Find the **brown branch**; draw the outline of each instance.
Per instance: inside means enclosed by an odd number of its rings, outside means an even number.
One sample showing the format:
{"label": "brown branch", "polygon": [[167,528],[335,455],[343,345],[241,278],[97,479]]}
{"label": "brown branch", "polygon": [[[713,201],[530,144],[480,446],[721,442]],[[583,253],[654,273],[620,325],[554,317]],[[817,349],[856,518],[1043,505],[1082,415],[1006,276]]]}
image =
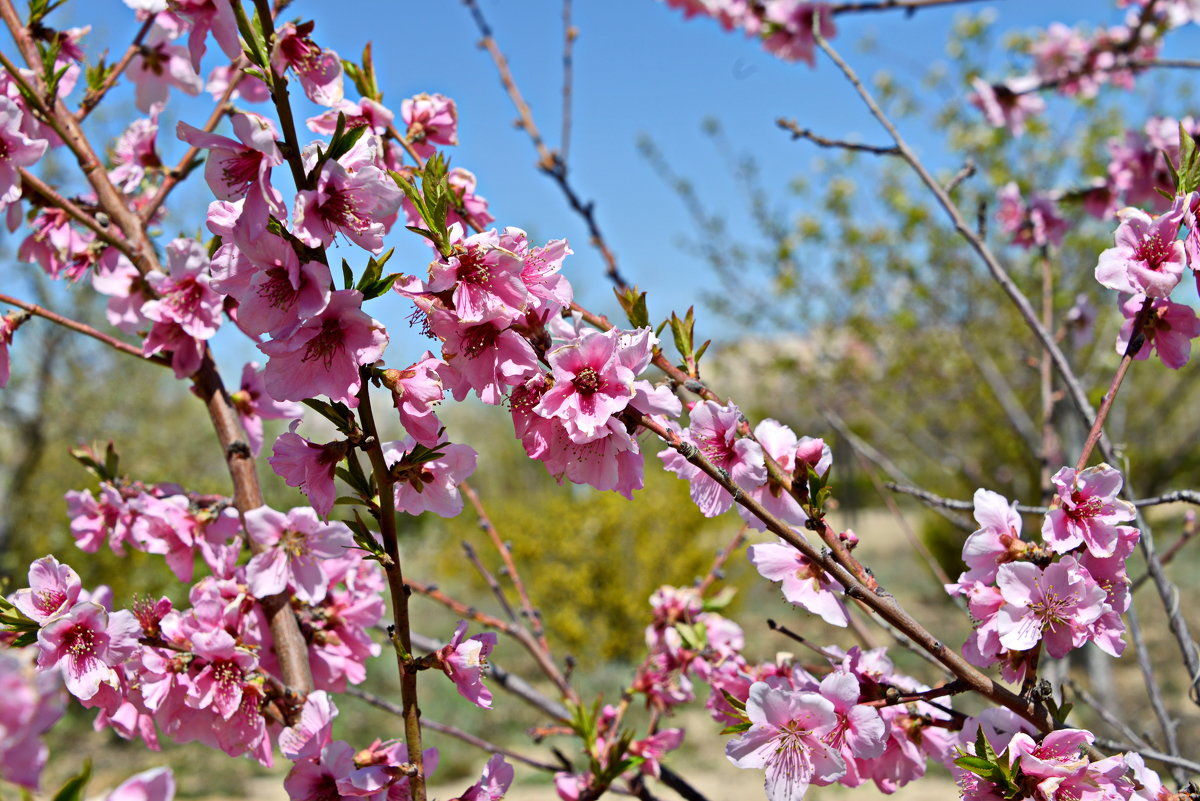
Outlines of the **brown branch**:
{"label": "brown branch", "polygon": [[854,13],[901,10],[910,15],[921,9],[949,5],[965,4],[975,2],[981,2],[981,0],[877,0],[873,2],[845,2],[833,4],[829,9],[829,13],[836,15],[847,13]]}
{"label": "brown branch", "polygon": [[484,580],[509,619],[515,624],[517,617],[502,588],[491,571],[482,563],[474,547],[468,542],[464,540],[461,544],[462,549],[472,565]]}
{"label": "brown branch", "polygon": [[74,220],[90,230],[103,242],[115,248],[127,257],[132,259],[137,255],[129,242],[114,235],[108,226],[101,224],[96,218],[69,199],[63,196],[35,175],[24,168],[19,168],[23,189],[31,191],[37,195],[47,204],[61,209]]}
{"label": "brown branch", "polygon": [[717,555],[706,574],[696,587],[698,595],[702,598],[709,588],[720,576],[724,566],[732,556],[744,543],[749,526],[744,524],[738,530],[729,542]]}
{"label": "brown branch", "polygon": [[411,663],[412,646],[409,607],[409,592],[406,588],[397,538],[395,501],[393,487],[394,481],[385,457],[371,408],[369,372],[364,368],[360,371],[361,385],[358,395],[359,403],[359,417],[363,431],[370,443],[367,452],[373,468],[373,477],[379,498],[378,521],[383,547],[388,557],[384,567],[389,589],[395,627],[391,635],[401,648],[395,648],[401,687],[402,711],[409,759],[417,770],[411,781],[414,801],[425,801],[427,779],[424,766],[420,714],[417,695],[416,671]]}
{"label": "brown branch", "polygon": [[894,146],[876,146],[828,138],[816,134],[809,129],[800,127],[796,120],[790,120],[780,117],[775,121],[778,127],[791,133],[793,141],[800,139],[806,139],[821,147],[869,153],[877,155],[900,155],[899,149]]}
{"label": "brown branch", "polygon": [[145,356],[140,348],[109,335],[78,321],[61,315],[39,305],[0,293],[0,303],[20,308],[36,316],[42,317],[63,327],[92,338],[119,351],[143,360],[166,366],[170,366],[170,359],[160,355]]}

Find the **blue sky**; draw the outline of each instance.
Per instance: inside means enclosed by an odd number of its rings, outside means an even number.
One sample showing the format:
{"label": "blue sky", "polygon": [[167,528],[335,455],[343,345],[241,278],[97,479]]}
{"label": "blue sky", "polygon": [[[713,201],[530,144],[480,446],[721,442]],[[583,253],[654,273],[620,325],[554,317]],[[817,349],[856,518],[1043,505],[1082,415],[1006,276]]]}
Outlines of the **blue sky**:
{"label": "blue sky", "polygon": [[[657,0],[575,0],[574,21],[580,32],[576,45],[571,177],[581,196],[596,201],[598,218],[627,278],[650,291],[651,314],[658,317],[696,301],[698,287],[716,285],[711,276],[675,243],[692,229],[675,194],[654,175],[636,147],[639,136],[653,136],[676,170],[687,174],[717,209],[726,195],[731,235],[747,235],[750,229],[728,172],[699,127],[706,117],[718,117],[734,146],[757,157],[767,188],[781,190],[821,154],[806,143],[794,143],[774,126],[775,117],[786,116],[829,136],[883,143],[883,135],[836,69],[826,61],[816,68],[780,62],[740,34],[723,32],[712,19],[689,20]],[[583,304],[609,312],[614,308],[600,258],[588,244],[583,223],[569,211],[554,183],[534,170],[535,155],[526,135],[511,125],[516,116],[465,8],[459,2],[401,3],[394,0],[296,0],[286,16],[317,19],[314,39],[353,60],[371,38],[385,103],[398,111],[401,99],[419,92],[442,92],[458,101],[461,146],[449,150],[454,164],[473,170],[499,224],[525,227],[536,241],[565,236],[576,250],[566,270]],[[945,37],[956,15],[986,7],[994,8],[1000,30],[1041,28],[1053,21],[1097,20],[1110,24],[1121,19],[1110,3],[1098,0],[1006,1],[925,10],[913,16],[892,12],[840,16],[835,43],[865,77],[887,68],[903,80],[945,55]],[[560,129],[562,20],[559,0],[480,0],[548,144],[557,147]],[[105,45],[118,54],[136,27],[131,12],[117,0],[76,1],[72,17],[94,24],[90,53]],[[172,202],[166,232],[195,232],[202,222],[197,213],[210,196],[198,172]],[[159,143],[169,163],[182,151],[172,132],[177,117],[199,125],[208,111],[204,103],[172,97]],[[421,349],[429,345],[405,330],[403,305],[384,302],[370,311],[389,325],[395,344]],[[391,269],[423,273],[427,256],[417,239],[402,231],[392,237],[399,248]],[[936,131],[905,131],[936,160]],[[254,355],[252,350],[223,336],[217,345],[234,359]],[[878,54],[860,54],[853,44],[868,35],[883,43]],[[993,78],[1008,74],[1002,53],[989,60]],[[205,70],[220,62],[219,49],[210,45]],[[1166,51],[1180,55],[1178,35]],[[299,109],[300,120],[318,110]],[[117,105],[129,93],[114,93]],[[84,18],[100,10],[100,20]]]}

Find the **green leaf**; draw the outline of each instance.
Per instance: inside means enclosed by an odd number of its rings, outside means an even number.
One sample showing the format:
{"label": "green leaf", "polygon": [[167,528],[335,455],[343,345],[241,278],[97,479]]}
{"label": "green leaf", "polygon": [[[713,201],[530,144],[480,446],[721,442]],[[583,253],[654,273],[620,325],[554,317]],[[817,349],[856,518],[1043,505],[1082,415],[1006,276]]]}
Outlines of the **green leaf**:
{"label": "green leaf", "polygon": [[715,596],[703,600],[702,607],[703,611],[719,611],[727,607],[737,593],[736,587],[727,586]]}
{"label": "green leaf", "polygon": [[86,786],[91,777],[92,771],[92,764],[90,758],[85,761],[81,772],[68,780],[54,796],[53,801],[83,801]]}
{"label": "green leaf", "polygon": [[344,287],[346,289],[351,289],[354,285],[354,278],[352,269],[345,258],[342,259],[342,268]]}
{"label": "green leaf", "polygon": [[702,357],[707,350],[712,341],[713,340],[706,340],[697,350],[694,355],[694,359],[697,364],[699,363]]}
{"label": "green leaf", "polygon": [[677,314],[673,312],[669,321],[672,331],[675,344],[679,353],[685,360],[692,356],[693,351],[691,337],[684,321],[679,318]]}
{"label": "green leaf", "polygon": [[965,755],[954,760],[955,765],[971,772],[983,778],[990,780],[996,771],[996,766],[991,762],[986,759],[975,756]]}
{"label": "green leaf", "polygon": [[741,733],[750,729],[752,725],[748,720],[740,723],[729,725],[718,733],[722,735]]}
{"label": "green leaf", "polygon": [[616,296],[632,326],[636,328],[648,327],[650,323],[647,309],[645,292],[640,292],[635,288],[627,288],[624,292],[614,289]]}
{"label": "green leaf", "polygon": [[745,703],[731,694],[726,690],[722,688],[721,692],[724,698],[729,705],[740,712],[744,713],[746,708]]}

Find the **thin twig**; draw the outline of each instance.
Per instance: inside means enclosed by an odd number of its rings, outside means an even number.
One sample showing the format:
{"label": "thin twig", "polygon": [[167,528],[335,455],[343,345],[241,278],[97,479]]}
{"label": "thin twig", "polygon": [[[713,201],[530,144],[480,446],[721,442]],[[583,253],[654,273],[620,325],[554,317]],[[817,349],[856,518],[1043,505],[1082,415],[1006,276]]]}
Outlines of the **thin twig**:
{"label": "thin twig", "polygon": [[[422,726],[431,730],[446,734],[492,754],[499,753],[513,760],[537,769],[552,772],[561,771],[561,766],[540,761],[510,750],[452,726],[433,721],[423,716]],[[347,694],[357,698],[372,706],[399,717],[403,717],[403,709],[388,700],[357,687],[347,687]]]}
{"label": "thin twig", "polygon": [[161,355],[145,356],[141,349],[73,319],[65,317],[42,306],[0,293],[0,302],[18,308],[94,339],[114,349],[143,360],[166,366],[170,366],[170,359]]}
{"label": "thin twig", "polygon": [[806,128],[801,128],[795,120],[790,120],[780,117],[775,121],[778,127],[791,133],[793,141],[799,139],[806,139],[821,147],[869,153],[877,155],[887,155],[898,156],[902,154],[896,146],[876,146],[829,138],[818,135]]}
{"label": "thin twig", "polygon": [[1136,747],[1129,744],[1105,738],[1098,737],[1094,740],[1096,746],[1110,750],[1122,752],[1132,751],[1139,754],[1148,760],[1157,762],[1164,765],[1178,767],[1188,771],[1193,774],[1200,774],[1200,763],[1167,754],[1147,748]]}
{"label": "thin twig", "polygon": [[560,139],[559,154],[564,172],[569,162],[569,156],[572,122],[573,80],[573,51],[574,43],[579,34],[573,23],[573,7],[572,0],[563,0],[562,12],[563,28],[563,49],[562,126]]}
{"label": "thin twig", "polygon": [[1063,684],[1070,687],[1074,695],[1096,712],[1099,717],[1136,745],[1137,750],[1151,745],[1111,710],[1075,681],[1069,679]]}
{"label": "thin twig", "polygon": [[113,67],[100,86],[94,89],[89,89],[82,100],[79,109],[76,113],[76,118],[82,122],[102,100],[106,94],[116,83],[134,57],[141,51],[143,41],[155,23],[157,14],[150,14],[138,31],[129,47],[118,62]]}
{"label": "thin twig", "polygon": [[[892,491],[910,495],[933,507],[955,510],[973,511],[974,507],[973,501],[946,498],[921,488],[889,482],[884,485]],[[1189,490],[1181,490],[1131,501],[1135,507],[1143,508],[1179,502],[1200,505],[1200,492]],[[1016,511],[1023,514],[1044,515],[1050,511],[1050,507],[1041,505],[1030,505],[1017,503]]]}
{"label": "thin twig", "polygon": [[[1163,565],[1168,564],[1175,558],[1185,545],[1193,539],[1200,529],[1195,522],[1193,517],[1190,522],[1185,524],[1184,532],[1161,557],[1159,562]],[[1143,574],[1131,583],[1131,592],[1135,592],[1149,578],[1149,574]]]}
{"label": "thin twig", "polygon": [[1177,722],[1171,718],[1163,699],[1150,659],[1150,655],[1143,637],[1137,612],[1134,604],[1130,603],[1126,615],[1127,625],[1136,655],[1136,660],[1143,677],[1151,707],[1163,732],[1167,750],[1171,756],[1178,757],[1180,753],[1176,734]]}
{"label": "thin twig", "polygon": [[829,7],[829,12],[834,15],[849,13],[901,10],[911,14],[922,9],[948,5],[965,4],[975,2],[981,2],[981,0],[877,0],[873,2],[848,2],[836,3]]}
{"label": "thin twig", "polygon": [[963,167],[951,179],[945,186],[945,191],[949,196],[961,183],[974,175],[977,169],[974,159],[968,158],[965,162]]}
{"label": "thin twig", "polygon": [[501,587],[492,572],[483,565],[473,546],[464,540],[461,544],[464,553],[488,586],[506,614],[512,622],[517,623],[517,617]]}
{"label": "thin twig", "polygon": [[724,566],[732,555],[744,543],[749,526],[742,525],[724,548],[720,550],[703,579],[697,584],[696,589],[699,596],[703,597],[707,591],[721,575]]}

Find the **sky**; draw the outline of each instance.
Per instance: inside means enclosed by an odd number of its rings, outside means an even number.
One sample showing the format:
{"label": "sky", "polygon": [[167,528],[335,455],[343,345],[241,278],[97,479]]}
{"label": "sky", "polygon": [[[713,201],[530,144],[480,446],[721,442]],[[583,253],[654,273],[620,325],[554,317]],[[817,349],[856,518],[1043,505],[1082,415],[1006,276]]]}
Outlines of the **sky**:
{"label": "sky", "polygon": [[[750,236],[751,227],[725,164],[700,129],[705,118],[718,118],[734,146],[758,159],[766,187],[779,193],[822,153],[776,129],[775,118],[786,115],[830,137],[885,143],[884,135],[833,65],[820,59],[817,68],[782,62],[739,33],[725,32],[710,18],[687,19],[659,0],[574,0],[575,76],[570,164],[571,180],[581,197],[595,201],[597,218],[627,278],[649,292],[651,314],[659,319],[696,301],[701,287],[716,287],[715,278],[677,243],[693,229],[676,194],[657,177],[637,149],[639,137],[651,136],[677,172],[687,175],[714,209],[727,210],[730,237]],[[565,236],[576,251],[564,267],[583,305],[611,313],[615,308],[599,255],[589,245],[583,222],[569,210],[554,182],[535,171],[536,154],[527,136],[512,125],[516,115],[465,7],[454,0],[418,3],[389,0],[296,0],[285,17],[316,20],[315,40],[355,61],[370,39],[385,103],[398,113],[401,99],[420,92],[440,92],[457,100],[460,146],[448,150],[453,164],[473,171],[499,225],[524,227],[536,242]],[[888,12],[839,16],[835,44],[865,78],[885,68],[906,80],[945,56],[945,37],[957,15],[991,7],[1001,30],[1039,28],[1053,21],[1119,21],[1121,13],[1102,0],[1003,0],[904,13]],[[557,147],[560,140],[563,24],[561,0],[479,0],[549,146]],[[73,23],[92,22],[89,53],[105,46],[119,54],[137,26],[132,14],[119,0],[74,0],[64,12]],[[204,205],[211,197],[198,171],[172,201],[165,231],[197,234]],[[184,147],[172,137],[175,118],[200,125],[210,109],[203,101],[172,95],[159,143],[169,164]],[[396,344],[419,350],[431,345],[406,329],[407,308],[397,300],[368,308],[389,326]],[[397,254],[389,269],[423,274],[428,254],[415,236],[393,232]],[[904,131],[934,164],[948,165],[934,130]],[[223,336],[215,344],[235,359],[254,354],[248,346]],[[990,78],[1009,74],[1004,55],[998,52],[989,58]],[[854,44],[865,36],[880,41],[878,52],[863,55]],[[211,44],[202,73],[224,60]],[[127,85],[111,99],[116,113],[128,97]],[[0,278],[28,268],[4,264]],[[355,265],[366,261],[361,249],[348,253]],[[298,119],[318,112],[301,104]]]}

